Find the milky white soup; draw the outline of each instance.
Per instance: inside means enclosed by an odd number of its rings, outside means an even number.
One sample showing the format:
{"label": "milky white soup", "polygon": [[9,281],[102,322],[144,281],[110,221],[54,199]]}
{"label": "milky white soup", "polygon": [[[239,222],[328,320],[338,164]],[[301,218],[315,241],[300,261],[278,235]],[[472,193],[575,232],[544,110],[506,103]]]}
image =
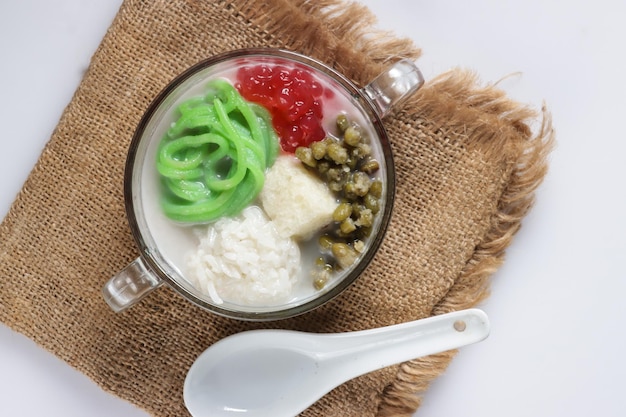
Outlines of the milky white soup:
{"label": "milky white soup", "polygon": [[[282,310],[302,304],[335,287],[354,267],[371,244],[371,240],[380,224],[386,200],[385,157],[371,122],[362,113],[358,104],[336,81],[312,68],[275,57],[247,57],[220,63],[194,74],[177,87],[161,104],[145,127],[143,140],[138,146],[135,167],[139,173],[134,185],[138,191],[133,200],[137,211],[143,212],[137,218],[148,252],[168,265],[164,268],[183,287],[198,298],[227,310],[257,312]],[[178,107],[190,99],[204,96],[211,80],[226,81],[238,90],[245,88],[242,77],[259,76],[268,69],[289,74],[297,70],[306,73],[305,82],[313,82],[315,109],[307,114],[291,117],[279,128],[271,126],[279,141],[276,155],[264,170],[265,181],[259,194],[252,196],[246,208],[237,213],[206,221],[183,221],[169,217],[163,210],[164,180],[157,167],[158,153],[170,130],[180,117]],[[206,267],[206,276],[202,276],[202,262],[213,265],[222,258],[234,265],[245,257],[246,273],[215,274],[220,267]],[[307,129],[318,135],[313,140],[300,137],[291,123],[311,123],[317,113],[323,135],[315,127]],[[365,151],[360,167],[369,164],[365,173],[356,174],[350,171]],[[338,243],[351,252],[339,259],[332,245]],[[237,240],[243,241],[251,237],[255,243],[239,248]],[[289,77],[283,77],[285,95],[289,95]],[[264,93],[247,91],[244,95],[259,97]],[[263,263],[253,259],[272,260],[282,257],[286,259]],[[269,109],[272,123],[280,118]],[[287,132],[296,131],[296,137],[285,138]],[[229,281],[229,275],[238,275],[235,282]],[[268,253],[264,252],[263,245],[273,247]],[[353,136],[356,131],[360,137],[358,145]],[[366,208],[365,199],[376,207]],[[332,153],[340,162],[333,160],[327,153]],[[347,188],[352,199],[345,198]],[[268,278],[270,268],[275,278]],[[259,264],[255,271],[248,266]],[[368,188],[364,198],[362,187]],[[348,187],[353,178],[360,178]],[[313,201],[305,201],[308,195]]]}

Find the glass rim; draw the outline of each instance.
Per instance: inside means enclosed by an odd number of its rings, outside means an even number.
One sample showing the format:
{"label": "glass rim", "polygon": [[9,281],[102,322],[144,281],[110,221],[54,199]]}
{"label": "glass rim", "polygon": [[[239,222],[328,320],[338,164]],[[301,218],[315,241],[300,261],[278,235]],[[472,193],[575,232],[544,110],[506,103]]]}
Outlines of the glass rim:
{"label": "glass rim", "polygon": [[[311,57],[287,50],[272,48],[246,48],[217,54],[198,62],[173,78],[154,98],[142,116],[132,137],[127,156],[124,175],[124,196],[126,213],[131,232],[140,251],[140,255],[153,273],[187,300],[204,309],[225,317],[251,321],[263,321],[284,319],[308,312],[328,302],[346,290],[367,268],[378,251],[388,227],[391,218],[395,197],[395,169],[391,147],[387,134],[375,105],[365,93],[346,77],[331,67]],[[330,289],[301,303],[286,307],[278,306],[274,309],[265,308],[261,312],[250,311],[253,307],[240,310],[220,306],[199,297],[170,275],[173,271],[167,270],[158,258],[160,254],[152,253],[139,224],[138,217],[143,216],[143,211],[135,200],[136,192],[133,185],[133,179],[138,157],[143,157],[138,153],[139,145],[151,138],[143,134],[162,103],[180,86],[191,77],[199,72],[217,64],[235,59],[255,56],[259,57],[280,58],[296,63],[304,64],[327,75],[348,91],[352,98],[357,101],[374,128],[385,159],[385,181],[386,189],[384,207],[377,230],[375,230],[367,249],[360,257],[356,265]],[[187,280],[182,275],[179,279]]]}

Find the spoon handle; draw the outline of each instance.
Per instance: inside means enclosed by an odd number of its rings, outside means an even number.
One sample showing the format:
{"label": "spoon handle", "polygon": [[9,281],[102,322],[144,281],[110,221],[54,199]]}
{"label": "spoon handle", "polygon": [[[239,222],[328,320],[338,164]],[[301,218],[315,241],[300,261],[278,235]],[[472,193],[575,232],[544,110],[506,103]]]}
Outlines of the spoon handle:
{"label": "spoon handle", "polygon": [[[318,359],[338,364],[331,373],[335,377],[345,380],[398,363],[433,354],[454,349],[483,340],[489,335],[489,323],[487,315],[480,309],[468,309],[391,326],[370,330],[330,335],[320,335],[319,337],[328,339],[319,344]],[[332,370],[334,366],[328,366]]]}

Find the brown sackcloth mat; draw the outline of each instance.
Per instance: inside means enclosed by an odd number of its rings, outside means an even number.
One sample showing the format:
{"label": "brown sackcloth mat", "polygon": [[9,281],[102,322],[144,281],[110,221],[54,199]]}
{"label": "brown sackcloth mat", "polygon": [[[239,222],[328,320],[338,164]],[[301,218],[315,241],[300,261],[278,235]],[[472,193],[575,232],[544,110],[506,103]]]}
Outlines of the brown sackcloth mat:
{"label": "brown sackcloth mat", "polygon": [[[125,217],[123,197],[123,171],[127,149],[136,125],[152,98],[180,71],[213,54],[242,47],[263,46],[283,47],[308,54],[330,64],[363,86],[394,56],[417,58],[421,52],[410,42],[373,29],[372,15],[365,7],[333,1],[269,0],[194,1],[125,1],[97,51],[81,84],[0,229],[2,277],[0,281],[0,319],[93,379],[104,389],[143,408],[155,416],[186,416],[181,392],[186,371],[200,352],[227,335],[253,328],[285,328],[316,332],[336,332],[374,328],[473,306],[486,296],[489,276],[502,261],[503,253],[532,203],[534,191],[543,178],[553,135],[548,113],[538,114],[513,102],[493,86],[480,87],[473,76],[459,69],[430,81],[404,108],[385,120],[397,162],[397,200],[389,231],[375,260],[361,278],[337,299],[306,315],[280,322],[250,323],[221,318],[196,308],[167,288],[160,288],[130,310],[116,316],[101,298],[101,286],[138,254]],[[304,412],[305,416],[372,416],[411,415],[420,404],[420,394],[446,368],[454,353],[447,352],[368,374],[340,386]]]}

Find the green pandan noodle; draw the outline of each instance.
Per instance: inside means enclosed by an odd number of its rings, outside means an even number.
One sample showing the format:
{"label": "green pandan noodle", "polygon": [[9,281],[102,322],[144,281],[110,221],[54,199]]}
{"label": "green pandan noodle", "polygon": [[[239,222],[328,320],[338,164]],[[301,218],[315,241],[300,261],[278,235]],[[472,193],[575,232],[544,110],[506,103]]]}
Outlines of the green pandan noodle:
{"label": "green pandan noodle", "polygon": [[263,187],[266,169],[274,163],[279,149],[279,143],[268,113],[265,108],[245,100],[230,83],[220,78],[209,82],[207,93],[202,97],[195,97],[180,104],[177,109],[179,116],[169,129],[160,144],[157,157],[157,169],[161,177],[163,194],[161,202],[164,213],[172,220],[189,223],[207,223],[223,216],[236,215],[254,200]]}

